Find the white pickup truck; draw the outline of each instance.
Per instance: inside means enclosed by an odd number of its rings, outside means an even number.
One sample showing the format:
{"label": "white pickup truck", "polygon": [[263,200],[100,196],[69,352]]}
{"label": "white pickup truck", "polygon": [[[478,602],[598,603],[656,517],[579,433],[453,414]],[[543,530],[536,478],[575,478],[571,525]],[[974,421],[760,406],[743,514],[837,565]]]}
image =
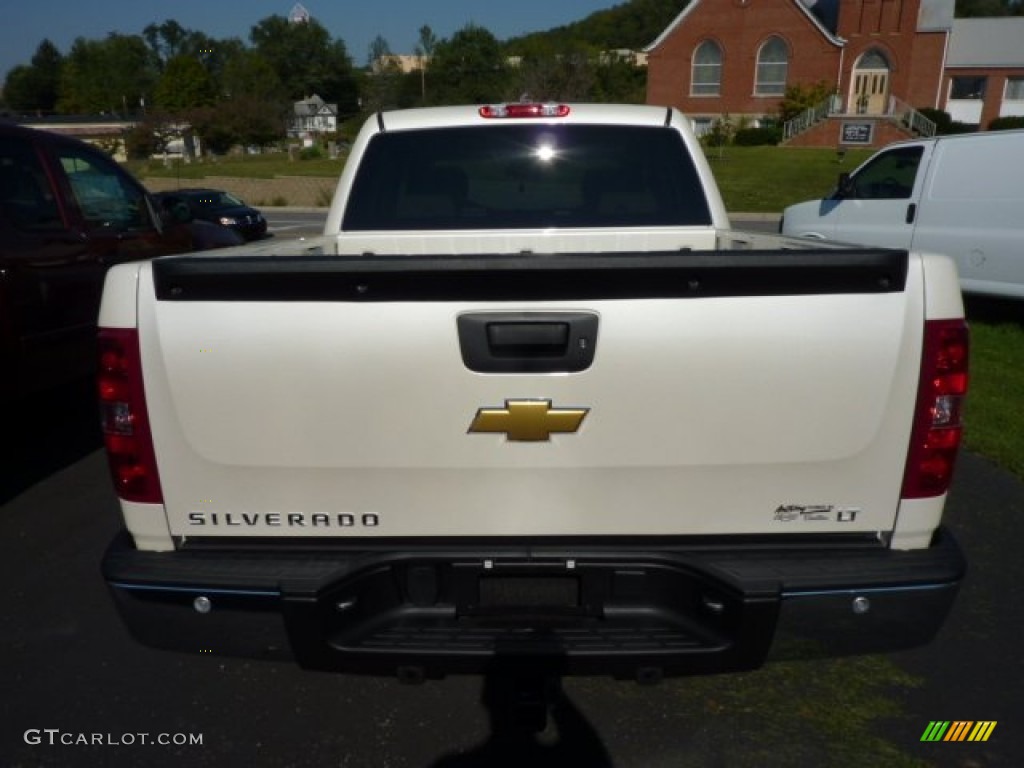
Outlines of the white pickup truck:
{"label": "white pickup truck", "polygon": [[675,110],[646,106],[517,104],[386,112],[369,120],[353,145],[321,239],[266,243],[116,266],[107,276],[100,317],[100,394],[107,447],[125,526],[104,557],[103,572],[128,627],[143,644],[186,651],[294,660],[307,668],[421,679],[519,664],[560,674],[603,674],[639,679],[755,668],[769,659],[893,650],[928,643],[944,621],[965,571],[964,557],[940,521],[961,434],[968,342],[956,270],[946,257],[732,231],[711,173],[684,117]]}

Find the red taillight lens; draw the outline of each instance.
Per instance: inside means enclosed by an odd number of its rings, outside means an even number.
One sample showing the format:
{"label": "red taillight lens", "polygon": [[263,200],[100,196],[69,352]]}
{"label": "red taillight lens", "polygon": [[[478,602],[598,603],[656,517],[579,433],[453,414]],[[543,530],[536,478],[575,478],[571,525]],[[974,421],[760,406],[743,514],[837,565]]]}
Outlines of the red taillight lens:
{"label": "red taillight lens", "polygon": [[969,334],[964,320],[940,320],[926,322],[921,375],[911,443],[902,494],[903,498],[927,498],[944,494],[949,488],[962,435],[963,424],[962,417],[964,400],[968,389]]}
{"label": "red taillight lens", "polygon": [[517,103],[515,104],[503,104],[482,106],[479,110],[480,116],[486,118],[536,118],[565,117],[569,115],[571,110],[569,106],[564,104],[540,103]]}
{"label": "red taillight lens", "polygon": [[116,492],[123,500],[146,503],[163,503],[147,415],[142,379],[138,337],[135,329],[101,329],[99,333],[99,363],[98,386],[102,430]]}

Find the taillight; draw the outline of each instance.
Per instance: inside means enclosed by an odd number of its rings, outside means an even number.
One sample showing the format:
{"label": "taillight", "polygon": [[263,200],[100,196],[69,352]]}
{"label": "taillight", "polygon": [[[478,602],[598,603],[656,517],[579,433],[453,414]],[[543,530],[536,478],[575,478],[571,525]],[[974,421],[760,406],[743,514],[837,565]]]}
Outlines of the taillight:
{"label": "taillight", "polygon": [[968,357],[969,345],[967,324],[962,320],[938,320],[926,322],[920,384],[910,448],[902,493],[903,498],[926,498],[944,494],[949,488],[963,430],[962,412],[968,388]]}
{"label": "taillight", "polygon": [[544,103],[516,103],[512,104],[500,104],[483,106],[479,110],[480,116],[484,118],[546,118],[555,117],[559,118],[568,116],[571,110],[569,106],[564,104]]}
{"label": "taillight", "polygon": [[101,424],[110,467],[116,492],[123,500],[146,503],[163,503],[145,402],[137,331],[133,329],[101,329],[99,333],[99,363],[98,388],[101,412]]}

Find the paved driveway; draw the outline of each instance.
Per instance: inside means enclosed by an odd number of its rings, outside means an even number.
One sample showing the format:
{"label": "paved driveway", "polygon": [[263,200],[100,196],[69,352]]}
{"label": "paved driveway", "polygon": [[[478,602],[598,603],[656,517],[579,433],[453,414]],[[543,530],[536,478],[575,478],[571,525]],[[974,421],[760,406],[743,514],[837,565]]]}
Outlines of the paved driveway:
{"label": "paved driveway", "polygon": [[[411,688],[393,681],[307,673],[290,665],[172,654],[143,648],[126,636],[97,571],[101,551],[118,526],[116,503],[107,481],[104,458],[91,442],[91,401],[68,402],[47,419],[41,410],[25,413],[34,428],[15,461],[2,465],[25,474],[25,483],[4,482],[8,498],[0,504],[0,745],[0,766],[31,766],[431,766],[497,765],[499,756],[518,766],[606,766],[660,768],[759,766],[871,766],[932,765],[968,768],[1024,765],[1024,655],[1020,652],[1024,620],[1024,559],[1020,556],[1024,489],[1019,481],[972,454],[962,458],[950,505],[951,522],[969,554],[970,574],[952,617],[936,641],[924,649],[887,656],[777,664],[750,674],[675,680],[651,688],[603,679],[568,679],[554,714],[554,726],[537,741],[517,735],[495,702],[495,687],[478,678],[454,678]],[[987,743],[921,743],[923,730],[934,720],[993,720],[999,723]],[[142,743],[166,735],[169,744]]]}

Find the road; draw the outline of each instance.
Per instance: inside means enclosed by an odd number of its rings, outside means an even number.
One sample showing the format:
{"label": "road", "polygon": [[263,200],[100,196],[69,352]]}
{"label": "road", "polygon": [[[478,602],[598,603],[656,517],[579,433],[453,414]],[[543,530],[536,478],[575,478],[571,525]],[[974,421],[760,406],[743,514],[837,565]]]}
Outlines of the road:
{"label": "road", "polygon": [[[492,698],[493,687],[478,677],[458,677],[411,687],[390,679],[344,677],[306,672],[286,664],[167,653],[138,646],[124,631],[100,577],[98,565],[103,549],[118,527],[118,511],[99,446],[91,390],[85,385],[9,408],[4,459],[0,467],[0,641],[0,765],[5,766],[292,766],[381,766],[427,768],[501,764],[496,754],[516,765],[607,766],[634,768],[935,765],[944,768],[1018,767],[1024,754],[1024,659],[1018,639],[1024,623],[1024,560],[1018,552],[1024,508],[1024,488],[1018,480],[971,453],[962,457],[949,505],[949,522],[968,553],[971,571],[950,620],[932,645],[904,653],[848,659],[774,664],[749,674],[675,680],[651,687],[597,678],[567,679],[550,728],[537,740],[512,733]],[[921,743],[922,732],[935,720],[991,720],[999,723],[986,743]],[[171,745],[142,743],[167,734]]]}
{"label": "road", "polygon": [[268,232],[275,237],[288,238],[317,236],[322,233],[326,215],[326,209],[302,208],[263,208],[262,211],[268,222]]}

